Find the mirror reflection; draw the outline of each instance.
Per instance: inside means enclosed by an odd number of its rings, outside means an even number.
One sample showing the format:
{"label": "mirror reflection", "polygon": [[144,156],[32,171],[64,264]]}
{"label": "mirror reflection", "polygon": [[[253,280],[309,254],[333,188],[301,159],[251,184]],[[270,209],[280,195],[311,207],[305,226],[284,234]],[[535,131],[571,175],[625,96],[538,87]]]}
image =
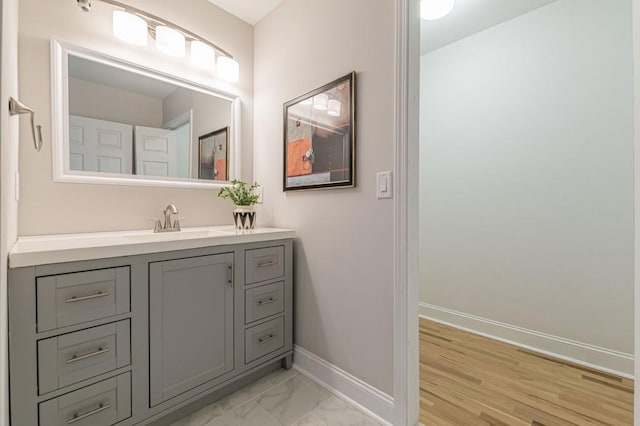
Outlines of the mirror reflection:
{"label": "mirror reflection", "polygon": [[68,155],[70,171],[105,174],[136,175],[154,177],[224,181],[229,180],[229,146],[232,116],[232,101],[160,79],[126,70],[97,61],[69,54],[68,59],[68,122],[69,128]]}

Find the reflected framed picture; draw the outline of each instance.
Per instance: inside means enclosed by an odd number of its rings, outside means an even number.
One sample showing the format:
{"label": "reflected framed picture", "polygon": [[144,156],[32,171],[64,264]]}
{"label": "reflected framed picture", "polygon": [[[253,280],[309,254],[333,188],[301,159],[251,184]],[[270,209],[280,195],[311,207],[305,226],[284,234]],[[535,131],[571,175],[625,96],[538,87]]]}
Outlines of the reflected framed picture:
{"label": "reflected framed picture", "polygon": [[228,160],[229,138],[229,126],[221,129],[211,132],[199,137],[198,174],[199,179],[209,180],[228,181]]}
{"label": "reflected framed picture", "polygon": [[284,191],[346,187],[355,187],[355,154],[356,126],[355,117],[356,73],[353,72],[319,88],[294,99],[284,104],[284,172],[283,187]]}

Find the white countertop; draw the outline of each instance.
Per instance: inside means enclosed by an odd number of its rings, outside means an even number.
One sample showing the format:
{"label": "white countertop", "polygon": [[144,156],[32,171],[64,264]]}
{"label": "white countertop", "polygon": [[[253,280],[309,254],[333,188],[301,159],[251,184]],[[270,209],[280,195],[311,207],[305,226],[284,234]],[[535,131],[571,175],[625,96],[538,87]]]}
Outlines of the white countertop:
{"label": "white countertop", "polygon": [[268,228],[260,227],[253,230],[241,231],[231,226],[213,226],[211,227],[195,227],[183,228],[181,232],[155,233],[151,230],[52,235],[20,237],[9,254],[9,266],[13,268],[46,264],[117,257],[231,244],[257,242],[290,238],[296,236],[292,229]]}

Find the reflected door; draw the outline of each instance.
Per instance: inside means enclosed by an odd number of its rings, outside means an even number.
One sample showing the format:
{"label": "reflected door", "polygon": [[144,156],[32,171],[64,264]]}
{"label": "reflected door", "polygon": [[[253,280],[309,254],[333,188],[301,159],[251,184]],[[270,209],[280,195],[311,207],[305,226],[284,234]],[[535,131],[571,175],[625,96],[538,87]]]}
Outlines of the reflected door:
{"label": "reflected door", "polygon": [[135,126],[135,134],[136,174],[140,175],[151,176],[178,177],[178,152],[176,131],[172,130]]}
{"label": "reflected door", "polygon": [[108,173],[122,173],[131,174],[133,170],[133,126],[125,124],[70,115],[69,120],[69,157],[71,170],[86,171],[94,171]]}

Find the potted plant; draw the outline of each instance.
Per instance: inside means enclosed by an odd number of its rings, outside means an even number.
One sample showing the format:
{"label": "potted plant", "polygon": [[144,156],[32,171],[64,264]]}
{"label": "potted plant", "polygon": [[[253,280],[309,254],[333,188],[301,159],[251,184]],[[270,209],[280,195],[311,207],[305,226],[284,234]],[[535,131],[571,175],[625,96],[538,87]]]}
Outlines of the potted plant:
{"label": "potted plant", "polygon": [[231,181],[231,185],[221,188],[217,196],[224,199],[231,199],[234,203],[236,207],[233,211],[234,223],[237,229],[254,229],[256,220],[256,213],[253,206],[259,201],[259,195],[255,191],[261,186],[256,183],[250,186],[239,180],[235,179]]}

